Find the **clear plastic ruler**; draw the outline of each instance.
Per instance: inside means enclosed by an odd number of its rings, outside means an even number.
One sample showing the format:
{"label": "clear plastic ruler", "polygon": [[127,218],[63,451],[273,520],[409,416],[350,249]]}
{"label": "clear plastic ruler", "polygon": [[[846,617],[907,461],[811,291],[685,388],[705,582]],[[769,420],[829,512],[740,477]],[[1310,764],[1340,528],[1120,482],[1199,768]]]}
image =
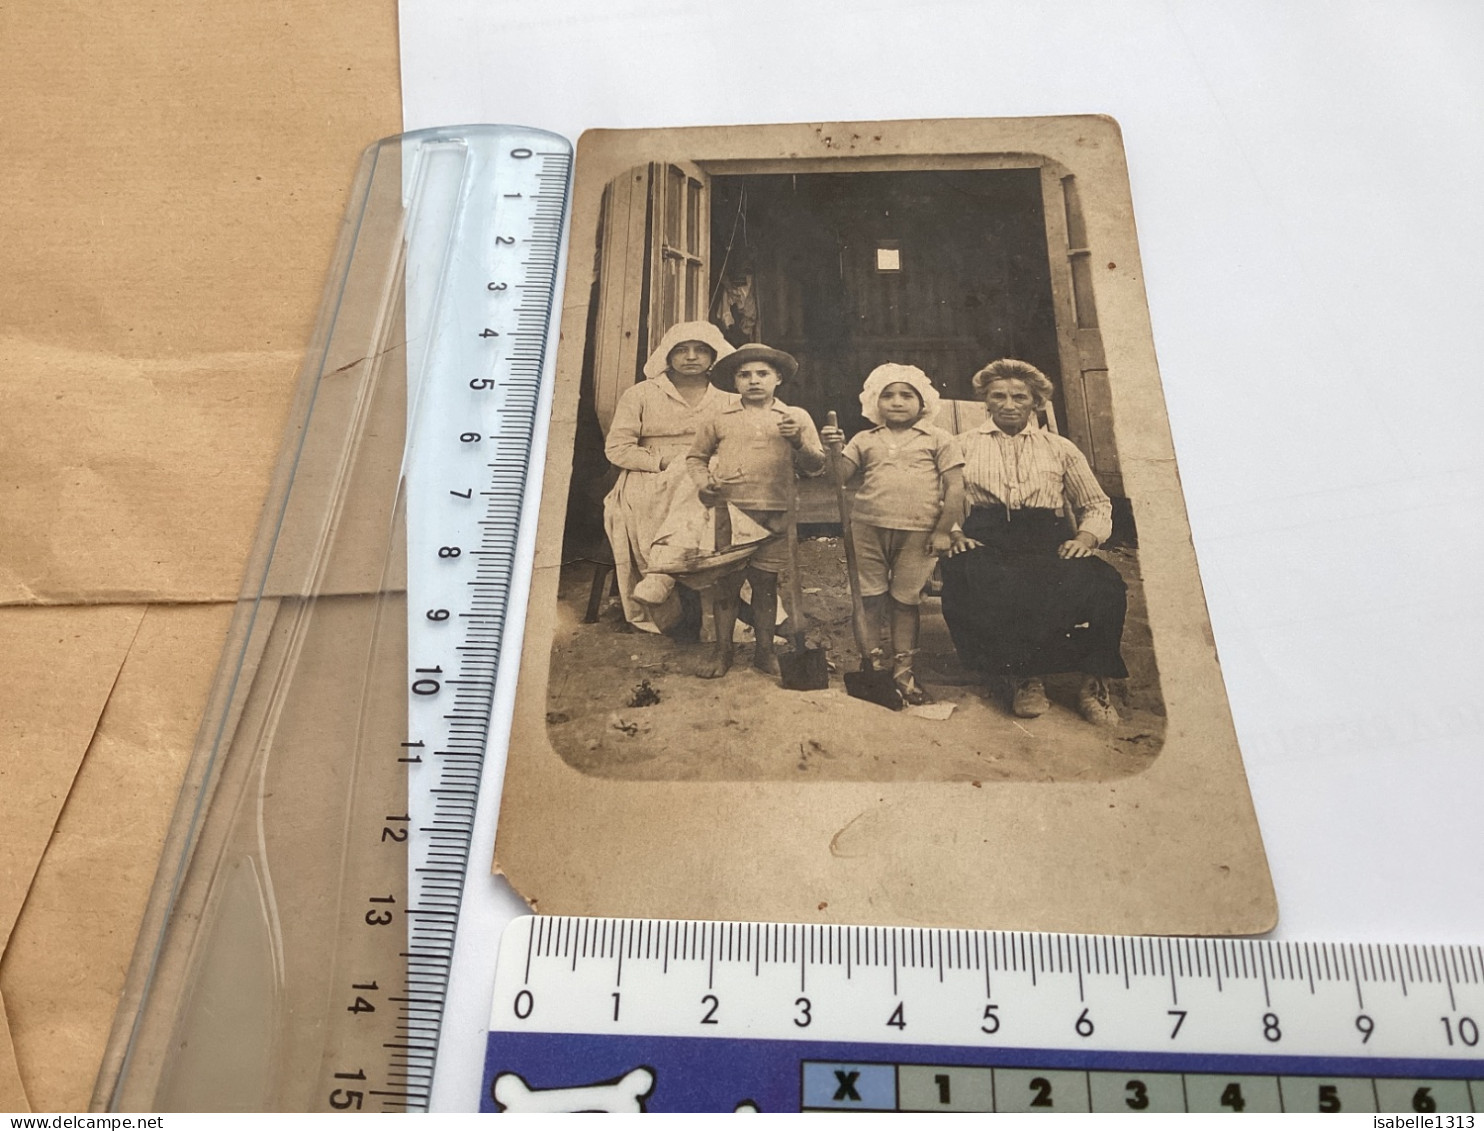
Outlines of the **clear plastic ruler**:
{"label": "clear plastic ruler", "polygon": [[428,1108],[450,994],[456,934],[467,874],[489,879],[489,851],[472,851],[475,814],[518,570],[533,437],[544,411],[542,374],[570,179],[571,147],[564,138],[525,128],[484,126],[417,132],[374,145],[363,159],[243,594],[172,827],[93,1103],[114,1110],[419,1110]]}
{"label": "clear plastic ruler", "polygon": [[1090,936],[900,928],[528,917],[511,924],[500,948],[481,1102],[485,1111],[607,1111],[1382,1112],[1437,1115],[1433,1127],[1468,1127],[1484,1105],[1484,950],[1469,947],[1309,944],[1240,940]]}

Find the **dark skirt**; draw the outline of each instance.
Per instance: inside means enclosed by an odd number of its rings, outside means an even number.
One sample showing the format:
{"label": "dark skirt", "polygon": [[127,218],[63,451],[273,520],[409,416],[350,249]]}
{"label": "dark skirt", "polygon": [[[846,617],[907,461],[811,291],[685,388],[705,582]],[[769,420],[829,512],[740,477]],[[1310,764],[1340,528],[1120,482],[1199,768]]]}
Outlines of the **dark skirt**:
{"label": "dark skirt", "polygon": [[1057,547],[1071,536],[1064,518],[1049,509],[975,508],[962,525],[966,536],[983,543],[981,548],[942,559],[942,610],[962,665],[989,675],[1021,678],[1074,671],[1109,678],[1123,678],[1128,674],[1119,649],[1127,607],[1126,585],[1114,566],[1098,557],[1060,559]]}

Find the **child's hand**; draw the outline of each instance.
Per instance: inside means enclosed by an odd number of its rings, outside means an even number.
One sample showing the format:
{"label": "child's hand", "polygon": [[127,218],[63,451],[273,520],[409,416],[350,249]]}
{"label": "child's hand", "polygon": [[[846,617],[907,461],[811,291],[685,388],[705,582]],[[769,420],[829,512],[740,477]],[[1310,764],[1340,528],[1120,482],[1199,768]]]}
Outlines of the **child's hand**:
{"label": "child's hand", "polygon": [[706,506],[710,507],[715,506],[722,501],[723,495],[719,486],[712,482],[703,487],[699,488],[698,493],[701,502]]}
{"label": "child's hand", "polygon": [[934,531],[929,535],[928,544],[928,552],[934,555],[940,555],[950,552],[952,545],[952,538],[950,534],[939,531]]}
{"label": "child's hand", "polygon": [[796,449],[801,447],[803,440],[802,428],[798,421],[786,415],[778,423],[778,433],[788,441],[790,445]]}
{"label": "child's hand", "polygon": [[845,438],[844,430],[837,426],[827,425],[820,429],[819,435],[824,444],[831,446],[839,446],[843,445]]}

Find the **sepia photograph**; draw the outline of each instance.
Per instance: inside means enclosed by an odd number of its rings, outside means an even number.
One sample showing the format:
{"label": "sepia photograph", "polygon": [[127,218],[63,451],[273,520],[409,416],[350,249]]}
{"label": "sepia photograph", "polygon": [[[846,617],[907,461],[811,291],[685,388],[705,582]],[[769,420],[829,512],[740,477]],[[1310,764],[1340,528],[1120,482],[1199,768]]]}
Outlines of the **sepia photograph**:
{"label": "sepia photograph", "polygon": [[568,764],[590,775],[633,778],[1028,780],[1114,779],[1146,769],[1163,744],[1164,711],[1142,590],[1135,513],[1123,484],[1094,295],[1076,177],[1052,161],[1030,156],[987,161],[984,168],[869,171],[711,171],[694,162],[651,162],[623,171],[603,188],[593,269],[547,707],[550,742]]}
{"label": "sepia photograph", "polygon": [[780,877],[808,880],[784,899],[798,919],[978,923],[997,907],[1021,927],[1116,930],[1263,929],[1274,915],[1271,889],[1201,596],[1152,347],[1120,138],[1110,119],[1085,117],[595,132],[581,139],[537,552],[494,864],[538,910],[622,915],[629,904],[695,917],[777,917]]}

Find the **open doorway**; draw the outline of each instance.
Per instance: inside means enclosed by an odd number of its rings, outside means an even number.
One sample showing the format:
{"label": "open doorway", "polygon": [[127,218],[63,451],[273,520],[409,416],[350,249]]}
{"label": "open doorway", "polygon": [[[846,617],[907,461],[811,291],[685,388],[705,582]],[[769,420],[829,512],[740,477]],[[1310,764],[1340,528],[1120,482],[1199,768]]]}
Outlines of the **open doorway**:
{"label": "open doorway", "polygon": [[966,162],[974,167],[923,169],[919,163],[836,172],[799,162],[706,163],[658,162],[634,167],[607,184],[602,204],[580,410],[593,437],[605,435],[619,396],[639,380],[650,348],[677,321],[714,321],[734,342],[763,340],[800,358],[800,372],[781,397],[808,410],[818,425],[832,408],[848,431],[861,423],[856,396],[865,374],[885,360],[916,364],[930,375],[949,399],[937,425],[960,432],[982,420],[968,385],[972,372],[998,357],[1018,357],[1044,371],[1057,386],[1047,424],[1076,443],[1115,502],[1118,540],[1135,541],[1115,439],[1108,374],[1092,282],[1092,261],[1076,178],[1054,162],[1032,155],[1000,155]]}
{"label": "open doorway", "polygon": [[989,360],[1009,356],[1029,361],[1062,386],[1040,172],[1034,168],[973,170],[714,176],[711,183],[711,317],[734,344],[762,340],[799,358],[801,371],[786,396],[819,420],[834,409],[848,434],[866,426],[857,399],[864,375],[885,361],[916,365],[930,375],[947,399],[972,400],[970,377]]}

